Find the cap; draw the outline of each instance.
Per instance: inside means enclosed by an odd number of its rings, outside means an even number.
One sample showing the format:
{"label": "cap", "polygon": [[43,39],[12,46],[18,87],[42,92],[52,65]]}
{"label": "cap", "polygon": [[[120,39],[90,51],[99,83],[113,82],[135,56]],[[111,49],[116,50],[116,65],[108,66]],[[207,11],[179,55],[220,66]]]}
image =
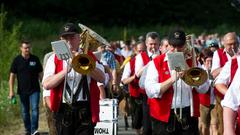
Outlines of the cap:
{"label": "cap", "polygon": [[67,23],[61,28],[60,32],[60,36],[64,36],[68,35],[77,34],[79,33],[79,29],[75,24],[71,23]]}
{"label": "cap", "polygon": [[217,40],[213,39],[209,40],[206,41],[206,46],[209,47],[219,47],[218,42]]}
{"label": "cap", "polygon": [[169,44],[173,46],[174,47],[181,46],[185,45],[186,40],[186,36],[184,31],[180,30],[175,30],[171,32],[170,32],[168,36],[168,38]]}

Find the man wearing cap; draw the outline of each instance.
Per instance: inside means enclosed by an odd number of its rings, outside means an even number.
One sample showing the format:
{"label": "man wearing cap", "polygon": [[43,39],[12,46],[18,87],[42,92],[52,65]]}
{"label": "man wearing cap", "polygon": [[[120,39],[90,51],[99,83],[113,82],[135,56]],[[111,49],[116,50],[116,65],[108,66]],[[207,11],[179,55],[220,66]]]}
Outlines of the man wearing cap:
{"label": "man wearing cap", "polygon": [[[170,51],[162,55],[158,56],[150,62],[148,68],[145,82],[145,86],[146,92],[149,98],[150,115],[152,118],[152,127],[154,135],[174,135],[178,134],[185,135],[199,135],[198,126],[199,106],[199,102],[198,93],[205,93],[208,89],[209,84],[205,83],[197,88],[193,88],[182,81],[181,77],[185,76],[184,75],[184,71],[177,72],[174,70],[170,70],[168,66],[168,53],[172,53],[175,51],[180,52],[184,52],[186,39],[185,33],[181,30],[175,30],[169,33],[169,39]],[[192,59],[187,59],[186,62],[190,68],[192,66]],[[193,106],[194,110],[190,108],[191,104],[190,97],[191,93],[193,98]],[[182,119],[179,115],[182,109]],[[174,109],[177,109],[175,114]],[[189,112],[193,112],[193,117],[191,113]],[[180,90],[182,90],[182,95],[180,91]]]}
{"label": "man wearing cap", "polygon": [[[58,135],[94,135],[94,128],[95,124],[99,121],[99,90],[97,86],[97,82],[104,82],[105,78],[104,73],[100,70],[98,62],[96,62],[96,68],[87,75],[83,75],[75,71],[70,67],[71,63],[67,63],[67,61],[59,60],[54,53],[48,60],[44,71],[44,75],[42,84],[45,89],[50,91],[50,108],[54,113],[55,124],[57,131]],[[73,56],[76,56],[80,50],[79,45],[80,41],[79,30],[77,26],[72,23],[68,23],[63,26],[60,35],[61,39],[66,41],[68,43],[73,54]],[[96,61],[96,57],[90,52],[87,53]],[[73,91],[73,99],[69,98]],[[63,89],[67,90],[63,94]],[[72,99],[72,103],[67,102]],[[66,85],[64,82],[66,78]]]}
{"label": "man wearing cap", "polygon": [[210,39],[212,40],[207,40],[206,43],[207,47],[213,52],[214,52],[219,49],[218,41],[214,39]]}
{"label": "man wearing cap", "polygon": [[[224,49],[218,49],[218,50],[214,52],[213,59],[212,67],[211,72],[213,77],[216,78],[215,85],[216,103],[215,107],[217,111],[218,122],[219,126],[218,127],[218,131],[219,133],[223,133],[223,111],[221,106],[220,103],[224,96],[227,90],[227,88],[235,74],[236,70],[237,63],[236,56],[237,49],[238,45],[237,37],[235,32],[230,32],[226,34],[225,34],[223,38]],[[236,59],[232,61],[234,62],[228,62],[230,63],[226,65],[227,62],[231,60],[232,59]]]}

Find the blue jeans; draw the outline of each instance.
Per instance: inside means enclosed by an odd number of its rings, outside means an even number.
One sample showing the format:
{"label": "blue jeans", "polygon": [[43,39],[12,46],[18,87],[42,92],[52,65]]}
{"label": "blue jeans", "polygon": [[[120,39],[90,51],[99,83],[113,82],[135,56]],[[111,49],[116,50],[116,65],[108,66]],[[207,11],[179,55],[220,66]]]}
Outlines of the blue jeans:
{"label": "blue jeans", "polygon": [[[21,110],[22,116],[24,123],[24,127],[25,125],[26,132],[30,133],[34,133],[38,128],[39,112],[39,104],[40,96],[40,92],[33,92],[33,93],[29,95],[27,94],[21,94],[19,95],[21,104]],[[32,116],[30,120],[30,104],[31,106],[31,114]]]}

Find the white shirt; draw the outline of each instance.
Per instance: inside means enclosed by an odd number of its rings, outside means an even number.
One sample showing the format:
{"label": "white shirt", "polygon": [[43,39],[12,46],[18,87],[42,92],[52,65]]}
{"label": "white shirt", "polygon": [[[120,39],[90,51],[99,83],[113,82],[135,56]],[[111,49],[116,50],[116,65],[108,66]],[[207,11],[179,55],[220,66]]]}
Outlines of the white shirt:
{"label": "white shirt", "polygon": [[[223,84],[228,85],[230,83],[231,75],[231,64],[232,60],[231,59],[227,62],[226,63],[222,69],[220,73],[217,77],[215,81],[215,84]],[[237,60],[238,65],[240,65],[240,58],[238,55]]]}
{"label": "white shirt", "polygon": [[[101,86],[104,85],[105,87],[106,79],[106,73],[104,72],[105,76],[105,82],[104,83],[98,82],[97,81],[97,86]],[[99,64],[99,69],[103,71],[104,71],[104,70],[104,66],[101,64]]]}
{"label": "white shirt", "polygon": [[118,55],[123,55],[121,53],[121,49],[120,48],[116,48],[115,52],[114,53]]}
{"label": "white shirt", "polygon": [[126,58],[132,55],[133,51],[132,53],[132,50],[129,50],[127,51],[123,49],[121,51],[121,55],[125,57],[123,58]]}
{"label": "white shirt", "polygon": [[46,97],[50,97],[50,90],[47,90],[43,89],[43,98]]}
{"label": "white shirt", "polygon": [[[165,95],[160,95],[161,87],[161,83],[159,83],[158,77],[158,72],[155,66],[153,61],[152,60],[149,64],[147,71],[145,83],[145,91],[149,98],[160,98]],[[175,103],[175,99],[173,97],[171,109],[172,108],[177,108],[190,106],[190,92],[192,92],[192,87],[186,84],[183,80],[179,79],[172,85],[175,93],[177,91],[177,96],[176,101]],[[202,85],[198,87],[200,88],[196,88],[197,92],[202,93],[206,93],[209,87],[209,82],[206,82]],[[182,88],[182,105],[180,102],[181,97],[180,94],[180,88]],[[165,72],[165,74],[169,74],[168,72]],[[177,84],[177,90],[176,88],[176,82]],[[164,60],[167,60],[167,57],[165,57],[166,59]],[[170,74],[172,74],[172,71],[169,72],[171,72]],[[175,104],[176,103],[176,106],[174,106]]]}
{"label": "white shirt", "polygon": [[[212,72],[216,69],[221,67],[220,64],[220,58],[218,54],[218,51],[215,51],[213,56],[212,67],[211,72]],[[223,52],[226,52],[227,58],[229,61],[231,58],[231,56],[227,53],[225,49],[224,48]]]}
{"label": "white shirt", "polygon": [[[74,92],[72,93],[76,93],[79,83],[82,77],[82,75],[76,72],[72,69],[68,74],[66,78],[67,78],[67,84],[68,82],[70,89]],[[45,68],[42,82],[44,82],[46,78],[48,78],[50,76],[55,74],[55,71],[56,67],[54,62],[55,54],[54,54],[50,56],[46,64],[46,67]],[[83,92],[81,91],[77,100],[78,101],[83,101],[88,99],[83,99]],[[90,80],[91,80],[90,76],[87,76],[88,84],[88,88],[90,88]],[[100,69],[102,69],[101,66],[97,61],[96,63],[96,67]],[[63,68],[66,68],[67,66],[67,62],[65,61],[63,61]],[[71,98],[70,97],[67,93],[67,98]],[[67,102],[63,100],[63,103]]]}
{"label": "white shirt", "polygon": [[[143,66],[144,68],[144,65],[141,53],[140,52],[137,56],[136,54],[135,68],[135,73],[137,73]],[[153,53],[149,51],[147,53],[149,57],[151,56],[155,56],[152,58],[155,58],[158,54],[159,56],[159,51],[157,52],[155,52],[157,53],[153,55]]]}
{"label": "white shirt", "polygon": [[127,78],[129,78],[131,74],[130,63],[129,61],[125,66],[123,72],[121,80],[122,81]]}
{"label": "white shirt", "polygon": [[238,67],[238,70],[237,70],[233,80],[225,95],[223,101],[222,99],[221,105],[224,107],[228,107],[234,110],[234,111],[238,111],[238,109],[240,105],[240,82],[239,84],[240,80],[240,70]]}

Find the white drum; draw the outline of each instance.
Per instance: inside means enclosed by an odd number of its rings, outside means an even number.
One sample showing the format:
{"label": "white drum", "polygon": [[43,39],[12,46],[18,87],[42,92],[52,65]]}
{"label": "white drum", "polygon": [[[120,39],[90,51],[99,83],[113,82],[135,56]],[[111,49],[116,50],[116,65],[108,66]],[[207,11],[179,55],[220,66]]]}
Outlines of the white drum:
{"label": "white drum", "polygon": [[101,122],[106,121],[117,121],[118,117],[118,105],[117,101],[118,103],[117,99],[103,99],[105,100],[100,100],[99,103],[100,107],[100,111],[99,115],[100,119]]}

